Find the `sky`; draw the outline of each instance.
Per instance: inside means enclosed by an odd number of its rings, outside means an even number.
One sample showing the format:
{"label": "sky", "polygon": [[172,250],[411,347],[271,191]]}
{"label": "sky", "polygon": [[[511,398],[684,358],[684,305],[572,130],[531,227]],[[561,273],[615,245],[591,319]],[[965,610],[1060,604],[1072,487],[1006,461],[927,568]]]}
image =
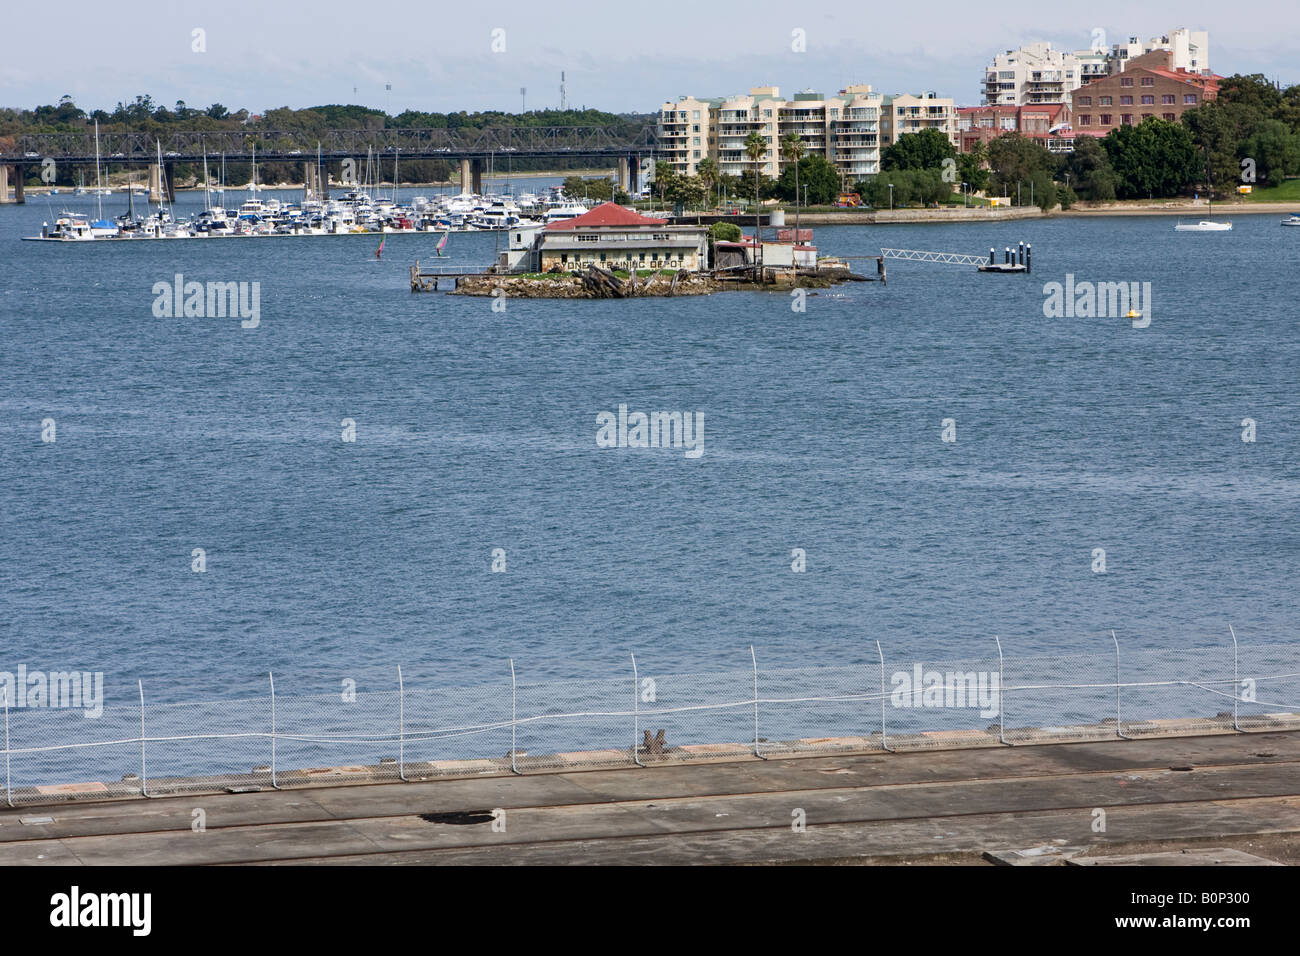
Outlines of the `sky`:
{"label": "sky", "polygon": [[[232,110],[356,103],[397,113],[407,109],[444,112],[559,107],[561,70],[565,73],[568,104],[619,112],[650,112],[681,95],[724,96],[774,84],[786,95],[807,88],[830,94],[850,83],[867,83],[880,93],[934,91],[967,106],[978,103],[981,72],[996,53],[1030,42],[1048,39],[1056,49],[1086,49],[1099,27],[1109,43],[1135,35],[1150,39],[1182,26],[1210,33],[1210,66],[1219,74],[1259,72],[1286,83],[1300,82],[1300,6],[1289,0],[1263,0],[1248,9],[1220,2],[1125,2],[1005,4],[952,0],[864,5],[775,2],[633,4],[640,12],[600,3],[559,5],[506,0],[493,3],[393,0],[375,6],[326,0],[269,4],[232,0],[133,0],[126,4],[65,0],[55,8],[15,3],[0,22],[0,106],[31,108],[69,94],[83,109],[106,108],[147,92],[156,103],[204,108],[217,101]],[[795,31],[802,31],[806,49],[796,53]]]}

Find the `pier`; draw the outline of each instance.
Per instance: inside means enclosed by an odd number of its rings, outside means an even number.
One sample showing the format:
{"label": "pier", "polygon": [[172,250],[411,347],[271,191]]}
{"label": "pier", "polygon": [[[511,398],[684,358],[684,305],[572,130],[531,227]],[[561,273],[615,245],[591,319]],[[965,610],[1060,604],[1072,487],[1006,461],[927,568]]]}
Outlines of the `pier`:
{"label": "pier", "polygon": [[[662,755],[645,754],[646,767],[511,773],[509,760],[465,778],[420,779],[379,781],[357,767],[322,768],[290,789],[207,790],[194,780],[168,794],[156,781],[154,800],[108,800],[55,788],[43,804],[0,811],[0,865],[460,864],[515,865],[816,863],[897,864],[1101,865],[1169,862],[1170,851],[1199,862],[1300,863],[1300,819],[1293,808],[1300,793],[1300,731],[1220,734],[1007,747],[950,733],[932,739],[927,752],[846,752],[770,759],[721,757],[669,747]],[[204,808],[206,833],[191,833],[195,806]],[[1100,809],[1108,824],[1099,833],[1093,825]],[[1177,735],[1179,721],[1163,728]],[[804,828],[791,827],[800,812]]]}

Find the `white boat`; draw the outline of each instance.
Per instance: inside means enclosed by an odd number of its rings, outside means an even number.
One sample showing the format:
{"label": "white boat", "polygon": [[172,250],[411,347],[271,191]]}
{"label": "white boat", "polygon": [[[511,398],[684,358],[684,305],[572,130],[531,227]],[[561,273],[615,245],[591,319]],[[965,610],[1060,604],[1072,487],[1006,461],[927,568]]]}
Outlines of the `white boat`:
{"label": "white boat", "polygon": [[[1231,221],[1222,222],[1209,219],[1204,219],[1194,223],[1187,223],[1179,222],[1175,227],[1175,231],[1186,232],[1207,232],[1228,231],[1232,229]],[[1212,216],[1212,205],[1213,183],[1210,175],[1207,150],[1205,171],[1209,189],[1207,193],[1207,213]]]}
{"label": "white boat", "polygon": [[1288,218],[1281,221],[1281,226],[1300,226],[1300,214],[1291,214]]}
{"label": "white boat", "polygon": [[575,201],[567,200],[545,212],[545,222],[550,223],[571,219],[584,214],[590,211],[587,207]]}

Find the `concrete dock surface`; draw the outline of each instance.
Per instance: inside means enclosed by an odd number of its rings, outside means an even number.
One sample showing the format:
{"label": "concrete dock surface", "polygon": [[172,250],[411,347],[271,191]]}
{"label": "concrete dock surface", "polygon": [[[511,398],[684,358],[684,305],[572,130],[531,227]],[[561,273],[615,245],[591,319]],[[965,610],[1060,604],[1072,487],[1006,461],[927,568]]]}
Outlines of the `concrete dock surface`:
{"label": "concrete dock surface", "polygon": [[842,754],[617,769],[501,775],[404,783],[336,784],[249,793],[216,793],[143,799],[51,803],[0,811],[0,865],[421,864],[626,864],[879,863],[990,865],[994,862],[1076,863],[1109,857],[1215,849],[1225,859],[1300,862],[1300,730],[902,753]]}

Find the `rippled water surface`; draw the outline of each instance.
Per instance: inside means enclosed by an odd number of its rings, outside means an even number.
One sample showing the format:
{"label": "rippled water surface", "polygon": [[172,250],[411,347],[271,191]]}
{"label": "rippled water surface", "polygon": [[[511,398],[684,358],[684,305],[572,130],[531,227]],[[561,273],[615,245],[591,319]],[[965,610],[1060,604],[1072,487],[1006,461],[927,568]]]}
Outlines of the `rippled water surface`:
{"label": "rippled water surface", "polygon": [[[1133,649],[1226,643],[1230,621],[1243,641],[1291,641],[1300,603],[1295,586],[1300,520],[1297,275],[1300,231],[1279,229],[1276,216],[1239,216],[1232,233],[1175,235],[1171,218],[1059,219],[1032,223],[815,228],[822,253],[867,256],[883,245],[975,253],[1026,238],[1035,248],[1032,277],[980,276],[968,267],[891,262],[888,285],[853,283],[810,296],[802,314],[781,293],[593,302],[513,300],[499,313],[485,299],[409,293],[407,266],[431,255],[436,236],[390,236],[378,262],[372,238],[189,241],[83,246],[18,242],[57,211],[45,201],[0,208],[0,316],[5,344],[0,357],[0,614],[5,664],[104,671],[114,694],[141,677],[162,696],[217,696],[270,670],[335,672],[399,664],[446,685],[502,678],[508,656],[529,679],[622,676],[629,658],[683,671],[749,667],[749,644],[772,666],[874,662],[877,638],[894,656],[985,657],[996,633],[1015,654],[1110,652],[1110,628]],[[178,272],[188,279],[260,282],[261,327],[244,330],[237,319],[155,318],[153,284]],[[596,447],[596,414],[619,407],[704,413],[704,454]],[[1138,331],[1126,319],[1044,318],[1044,282],[1082,280],[1152,282],[1152,326]],[[471,269],[491,261],[493,235],[452,236],[450,264]],[[940,441],[942,419],[956,419],[957,443]],[[505,548],[507,572],[490,572],[493,548]],[[1258,442],[1240,440],[1245,417],[1257,420]],[[191,571],[192,549],[206,549],[207,572]],[[57,442],[41,442],[44,418],[57,421]],[[806,550],[806,573],[791,572],[794,548]],[[1093,549],[1105,548],[1107,573],[1093,573]],[[340,440],[345,418],[356,420],[356,443]]]}

